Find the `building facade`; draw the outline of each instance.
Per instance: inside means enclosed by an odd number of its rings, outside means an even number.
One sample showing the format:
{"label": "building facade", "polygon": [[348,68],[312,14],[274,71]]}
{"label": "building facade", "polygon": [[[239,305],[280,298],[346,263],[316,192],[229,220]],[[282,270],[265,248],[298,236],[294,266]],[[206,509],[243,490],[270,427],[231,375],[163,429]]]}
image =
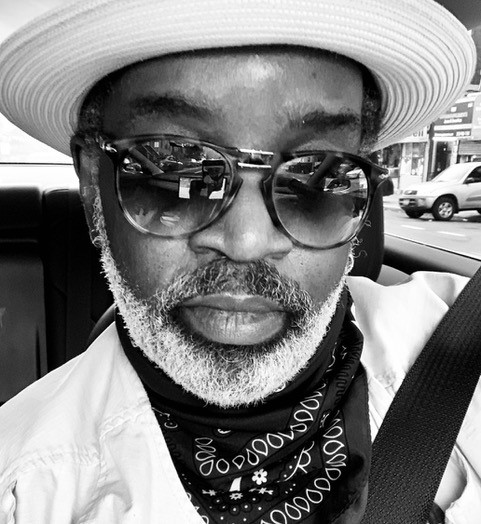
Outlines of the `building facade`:
{"label": "building facade", "polygon": [[473,161],[481,161],[481,27],[471,31],[478,51],[477,71],[465,96],[457,100],[453,106],[430,125],[409,137],[377,153],[377,160],[383,167],[387,167],[393,182],[395,190],[403,189],[412,184],[430,180],[452,164]]}

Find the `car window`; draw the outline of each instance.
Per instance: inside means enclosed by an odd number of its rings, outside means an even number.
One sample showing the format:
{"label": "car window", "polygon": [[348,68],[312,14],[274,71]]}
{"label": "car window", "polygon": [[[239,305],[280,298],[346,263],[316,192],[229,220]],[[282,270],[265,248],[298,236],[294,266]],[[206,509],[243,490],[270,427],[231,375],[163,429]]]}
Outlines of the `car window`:
{"label": "car window", "polygon": [[476,181],[481,182],[481,163],[460,163],[449,167],[431,181],[423,181],[421,177],[405,177],[402,183],[395,187],[393,194],[384,197],[385,233],[394,237],[411,240],[417,243],[481,260],[481,186]]}
{"label": "car window", "polygon": [[393,194],[384,197],[385,220],[385,234],[481,260],[481,190],[478,183],[461,183],[468,178],[481,181],[481,82],[480,78],[481,64],[481,26],[471,31],[478,51],[478,66],[468,91],[441,114],[436,120],[403,141],[379,152],[378,157],[382,166],[388,168],[393,185]]}
{"label": "car window", "polygon": [[0,163],[25,163],[29,164],[50,163],[71,163],[70,158],[62,154],[34,139],[13,125],[2,115],[0,115]]}
{"label": "car window", "polygon": [[472,180],[474,182],[481,182],[481,168],[479,167],[478,167],[471,172],[468,177],[468,180]]}
{"label": "car window", "polygon": [[450,182],[455,183],[461,181],[466,174],[467,170],[466,166],[461,164],[457,164],[449,167],[434,178],[433,177],[432,182],[441,183]]}
{"label": "car window", "polygon": [[[40,187],[63,186],[74,187],[78,186],[78,181],[73,169],[71,158],[58,152],[34,139],[10,123],[4,116],[0,114],[0,186],[13,185],[36,185]],[[23,0],[19,3],[13,2],[1,2],[0,31],[0,40],[4,40],[19,27],[36,17],[44,13],[49,9],[62,4],[63,0]]]}
{"label": "car window", "polygon": [[34,139],[10,123],[4,116],[0,114],[0,186],[33,184],[42,187],[48,187],[63,186],[74,187],[78,186],[78,180],[74,172],[71,158],[57,151]]}

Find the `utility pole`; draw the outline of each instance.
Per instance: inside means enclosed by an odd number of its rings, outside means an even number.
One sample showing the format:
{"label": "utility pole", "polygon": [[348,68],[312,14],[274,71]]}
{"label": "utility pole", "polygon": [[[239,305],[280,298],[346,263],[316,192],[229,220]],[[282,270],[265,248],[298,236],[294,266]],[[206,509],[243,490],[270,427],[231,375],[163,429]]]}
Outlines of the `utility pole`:
{"label": "utility pole", "polygon": [[429,181],[430,176],[433,172],[434,163],[436,154],[436,144],[434,140],[434,122],[428,127],[428,138],[426,151],[425,156],[425,168],[423,171],[423,182]]}

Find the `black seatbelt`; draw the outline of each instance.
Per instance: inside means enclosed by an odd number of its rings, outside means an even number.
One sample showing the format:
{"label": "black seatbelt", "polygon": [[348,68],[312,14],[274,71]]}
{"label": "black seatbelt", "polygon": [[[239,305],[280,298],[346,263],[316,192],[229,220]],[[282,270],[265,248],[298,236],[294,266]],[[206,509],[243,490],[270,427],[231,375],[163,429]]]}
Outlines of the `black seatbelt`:
{"label": "black seatbelt", "polygon": [[426,524],[436,493],[479,378],[481,374],[481,268],[468,283],[454,304],[442,320],[404,380],[390,407],[373,444],[372,466],[369,481],[369,492],[366,513],[361,524]]}

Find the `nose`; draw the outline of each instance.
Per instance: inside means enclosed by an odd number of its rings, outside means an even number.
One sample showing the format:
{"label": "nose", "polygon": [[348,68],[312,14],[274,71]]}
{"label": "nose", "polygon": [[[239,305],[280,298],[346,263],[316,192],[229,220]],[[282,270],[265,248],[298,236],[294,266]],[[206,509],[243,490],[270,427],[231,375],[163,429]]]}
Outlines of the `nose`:
{"label": "nose", "polygon": [[274,225],[265,204],[261,188],[262,175],[253,169],[247,169],[243,177],[243,183],[227,212],[207,228],[194,234],[190,239],[190,246],[193,251],[199,254],[210,252],[215,252],[237,262],[245,262],[262,259],[278,260],[286,256],[293,248],[293,242]]}

